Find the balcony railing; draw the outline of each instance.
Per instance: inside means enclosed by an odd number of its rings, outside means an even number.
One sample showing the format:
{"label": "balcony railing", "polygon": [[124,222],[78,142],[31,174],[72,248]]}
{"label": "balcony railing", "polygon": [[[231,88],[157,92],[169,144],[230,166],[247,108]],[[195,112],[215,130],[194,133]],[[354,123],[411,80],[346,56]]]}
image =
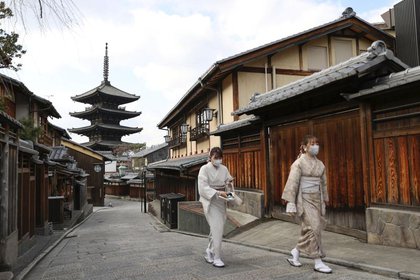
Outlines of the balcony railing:
{"label": "balcony railing", "polygon": [[180,146],[186,143],[186,135],[182,135],[178,136],[172,139],[168,144],[169,148],[173,148],[174,147]]}
{"label": "balcony railing", "polygon": [[209,129],[208,124],[199,124],[198,126],[190,130],[190,139],[191,141],[195,141],[201,138],[208,137],[209,133]]}

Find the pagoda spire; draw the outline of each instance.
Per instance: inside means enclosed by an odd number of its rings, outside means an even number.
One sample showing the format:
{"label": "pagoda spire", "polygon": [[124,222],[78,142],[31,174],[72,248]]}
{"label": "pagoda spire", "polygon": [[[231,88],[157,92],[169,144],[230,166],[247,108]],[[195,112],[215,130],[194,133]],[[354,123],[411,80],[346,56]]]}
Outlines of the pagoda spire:
{"label": "pagoda spire", "polygon": [[105,51],[104,62],[104,70],[103,68],[104,82],[105,84],[109,84],[108,78],[109,74],[109,66],[108,49],[108,43],[106,43]]}

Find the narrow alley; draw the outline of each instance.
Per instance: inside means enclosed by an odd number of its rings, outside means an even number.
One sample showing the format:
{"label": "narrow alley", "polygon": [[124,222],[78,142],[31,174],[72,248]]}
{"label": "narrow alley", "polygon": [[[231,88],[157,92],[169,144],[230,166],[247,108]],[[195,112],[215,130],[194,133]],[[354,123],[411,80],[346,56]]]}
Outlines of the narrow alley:
{"label": "narrow alley", "polygon": [[204,261],[203,253],[207,243],[206,239],[169,231],[152,216],[140,212],[140,206],[138,202],[111,200],[113,207],[96,208],[94,213],[83,223],[71,232],[42,260],[28,273],[24,279],[44,280],[93,279],[198,279],[296,279],[390,279],[390,278],[333,265],[334,272],[330,275],[314,272],[311,260],[303,260],[303,267],[299,268],[291,267],[286,261],[286,255],[259,249],[228,243],[223,244],[224,259],[226,264],[226,268],[216,268]]}

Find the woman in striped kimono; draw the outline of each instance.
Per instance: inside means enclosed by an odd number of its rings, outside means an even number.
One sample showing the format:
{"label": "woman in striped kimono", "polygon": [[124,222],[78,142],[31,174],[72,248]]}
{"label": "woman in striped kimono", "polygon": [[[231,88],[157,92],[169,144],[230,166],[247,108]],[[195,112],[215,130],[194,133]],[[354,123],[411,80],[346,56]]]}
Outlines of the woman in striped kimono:
{"label": "woman in striped kimono", "polygon": [[291,252],[292,258],[287,260],[291,265],[297,267],[301,266],[299,259],[299,254],[304,253],[314,260],[314,270],[324,273],[332,273],[331,269],[320,260],[325,257],[321,240],[321,231],[325,228],[326,222],[325,217],[325,203],[328,202],[328,196],[326,180],[325,167],[323,163],[316,157],[319,151],[319,146],[317,138],[311,135],[306,135],[301,143],[300,152],[297,160],[292,164],[290,173],[281,198],[288,202],[286,206],[286,213],[293,215],[297,214],[301,222],[301,234],[296,246]]}
{"label": "woman in striped kimono", "polygon": [[208,163],[200,168],[198,179],[198,189],[205,216],[210,228],[209,242],[205,257],[206,261],[216,267],[224,267],[224,263],[221,259],[221,249],[224,225],[226,220],[226,202],[227,194],[225,189],[225,185],[232,182],[233,179],[228,170],[222,163],[222,159],[223,155],[222,150],[218,147],[211,148],[210,155],[209,154],[210,159]]}

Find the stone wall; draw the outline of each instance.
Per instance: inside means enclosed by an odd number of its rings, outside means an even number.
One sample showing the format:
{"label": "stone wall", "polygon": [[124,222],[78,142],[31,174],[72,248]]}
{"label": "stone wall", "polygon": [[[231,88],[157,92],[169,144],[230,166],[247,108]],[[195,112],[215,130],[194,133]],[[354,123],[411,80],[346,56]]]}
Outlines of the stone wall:
{"label": "stone wall", "polygon": [[366,209],[366,217],[367,235],[368,243],[392,246],[420,249],[420,212],[373,207],[371,207]]}
{"label": "stone wall", "polygon": [[[210,231],[209,226],[203,212],[201,202],[195,201],[184,201],[178,203],[178,230],[183,231],[206,235],[208,235]],[[224,228],[224,235],[228,234],[240,226],[228,215]]]}
{"label": "stone wall", "polygon": [[0,240],[0,271],[6,270],[10,270],[12,266],[16,263],[18,255],[18,234],[17,230],[4,239]]}
{"label": "stone wall", "polygon": [[242,199],[244,203],[240,206],[229,206],[229,208],[235,210],[240,211],[240,212],[249,214],[258,218],[262,218],[264,214],[264,193],[259,191],[254,191],[245,189],[241,189],[237,188],[236,190],[235,188],[235,194],[239,196]]}

